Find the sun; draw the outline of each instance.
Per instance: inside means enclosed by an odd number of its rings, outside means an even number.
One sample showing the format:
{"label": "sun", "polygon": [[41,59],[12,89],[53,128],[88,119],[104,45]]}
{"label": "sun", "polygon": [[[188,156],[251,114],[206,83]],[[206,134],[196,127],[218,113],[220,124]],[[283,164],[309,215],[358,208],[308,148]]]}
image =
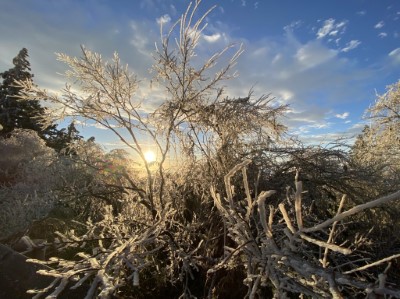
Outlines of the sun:
{"label": "sun", "polygon": [[144,154],[144,155],[146,162],[150,163],[156,161],[156,156],[154,152],[150,150],[148,152],[147,150]]}

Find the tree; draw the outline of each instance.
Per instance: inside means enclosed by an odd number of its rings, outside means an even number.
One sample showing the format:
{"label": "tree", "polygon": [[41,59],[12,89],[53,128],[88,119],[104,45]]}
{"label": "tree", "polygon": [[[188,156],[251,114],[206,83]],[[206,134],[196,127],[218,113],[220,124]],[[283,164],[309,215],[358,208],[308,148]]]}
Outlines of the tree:
{"label": "tree", "polygon": [[375,104],[367,110],[367,118],[370,122],[370,125],[364,128],[363,132],[358,137],[352,149],[352,154],[356,162],[363,164],[372,168],[383,177],[386,182],[385,189],[394,191],[399,187],[400,171],[400,79],[399,81],[387,87],[387,91],[382,95],[378,95]]}
{"label": "tree", "polygon": [[[203,32],[206,27],[204,20],[215,7],[211,8],[203,15],[196,20],[195,16],[202,1],[196,1],[189,5],[181,19],[164,32],[161,25],[161,43],[156,46],[155,63],[152,67],[156,74],[155,81],[164,87],[167,96],[165,100],[154,112],[151,116],[155,127],[164,133],[167,140],[166,151],[171,146],[170,141],[175,137],[179,140],[180,152],[185,154],[186,163],[205,162],[207,169],[203,176],[214,182],[221,181],[224,175],[235,165],[244,159],[259,155],[281,137],[285,130],[284,126],[278,121],[278,117],[285,112],[286,106],[278,105],[268,96],[262,95],[258,99],[254,99],[251,91],[244,97],[231,98],[224,96],[225,91],[222,82],[238,77],[234,67],[243,51],[242,45],[230,44],[211,55],[207,53],[204,60],[199,61],[198,49],[202,39]],[[221,65],[221,60],[228,62]]]}
{"label": "tree", "polygon": [[[75,143],[76,143],[84,138],[78,133],[80,133],[76,128],[74,121],[72,121],[67,128],[63,128],[60,130],[56,129],[56,127],[53,127],[47,137],[47,145],[52,148],[56,150],[57,152],[69,155],[69,154],[76,155],[76,151],[73,148]],[[93,140],[95,139],[90,139]]]}
{"label": "tree", "polygon": [[68,152],[67,148],[74,142],[83,138],[79,133],[73,122],[66,128],[58,130],[56,125],[48,116],[49,109],[43,107],[37,98],[24,98],[23,89],[21,82],[28,82],[33,85],[33,79],[34,75],[30,73],[31,69],[28,59],[28,50],[24,47],[13,60],[14,67],[0,74],[3,79],[0,89],[0,135],[8,137],[13,130],[18,129],[28,129],[36,131],[41,138],[46,141],[47,146],[52,148],[59,152],[64,149]]}
{"label": "tree", "polygon": [[34,75],[30,73],[31,69],[28,59],[28,50],[24,47],[13,60],[14,67],[0,74],[4,81],[0,85],[0,123],[2,127],[0,134],[3,136],[8,136],[10,132],[17,128],[24,129],[30,129],[36,131],[41,138],[45,139],[45,135],[51,127],[44,127],[42,123],[45,118],[46,109],[41,106],[39,100],[35,99],[20,99],[23,95],[23,88],[18,85],[17,81],[28,81],[32,83],[32,79]]}

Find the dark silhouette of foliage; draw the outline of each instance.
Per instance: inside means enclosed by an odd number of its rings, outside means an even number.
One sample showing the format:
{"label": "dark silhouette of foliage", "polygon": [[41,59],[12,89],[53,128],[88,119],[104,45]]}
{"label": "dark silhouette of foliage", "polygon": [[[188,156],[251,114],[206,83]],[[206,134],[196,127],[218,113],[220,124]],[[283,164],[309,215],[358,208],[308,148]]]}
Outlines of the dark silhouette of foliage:
{"label": "dark silhouette of foliage", "polygon": [[24,47],[13,60],[14,67],[4,72],[0,73],[3,81],[0,85],[0,123],[2,127],[0,134],[3,136],[9,136],[10,132],[17,128],[24,129],[30,129],[36,131],[41,138],[46,139],[46,134],[55,127],[43,127],[42,123],[46,113],[46,108],[42,107],[38,99],[21,99],[22,93],[22,87],[18,85],[17,81],[32,81],[34,76],[31,72],[30,64],[28,60],[28,50]]}
{"label": "dark silhouette of foliage", "polygon": [[79,133],[73,122],[66,128],[58,130],[57,125],[53,123],[49,124],[47,114],[47,108],[43,107],[38,99],[29,99],[23,98],[23,88],[18,83],[22,81],[29,81],[32,85],[34,76],[31,72],[30,62],[28,60],[28,50],[24,47],[13,60],[14,67],[0,74],[3,80],[0,86],[0,136],[6,137],[10,137],[10,133],[16,129],[30,129],[36,131],[39,136],[44,140],[48,146],[59,152],[64,149],[66,154],[72,153],[68,148],[70,143],[72,143],[83,138]]}
{"label": "dark silhouette of foliage", "polygon": [[76,155],[76,151],[73,148],[73,144],[80,140],[84,139],[80,134],[79,130],[77,130],[74,122],[72,121],[67,128],[63,128],[60,130],[53,128],[46,141],[48,146],[54,149],[58,152],[67,155]]}

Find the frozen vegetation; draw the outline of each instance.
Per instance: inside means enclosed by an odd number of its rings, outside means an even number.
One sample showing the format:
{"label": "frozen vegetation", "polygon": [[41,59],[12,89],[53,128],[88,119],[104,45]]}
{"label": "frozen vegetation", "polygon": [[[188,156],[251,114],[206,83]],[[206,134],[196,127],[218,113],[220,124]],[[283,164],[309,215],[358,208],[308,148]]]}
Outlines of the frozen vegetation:
{"label": "frozen vegetation", "polygon": [[[55,298],[72,288],[87,287],[87,298],[299,298],[400,298],[400,238],[398,232],[400,226],[400,81],[391,85],[367,112],[371,122],[353,144],[338,141],[326,147],[306,146],[288,134],[280,119],[287,109],[268,96],[254,97],[253,92],[233,98],[225,97],[223,82],[235,77],[234,66],[242,52],[241,46],[230,45],[201,62],[196,54],[208,12],[197,18],[200,1],[195,1],[171,28],[163,31],[154,56],[153,83],[164,90],[166,100],[152,111],[144,111],[137,95],[139,79],[120,63],[117,53],[108,63],[98,54],[83,47],[81,58],[58,54],[57,58],[68,66],[67,77],[73,83],[58,94],[52,94],[35,85],[30,74],[27,49],[23,49],[14,60],[14,68],[2,74],[3,82],[0,86],[0,135],[0,240],[13,247],[23,235],[25,240],[42,239],[40,244],[27,242],[26,252],[46,248],[45,260],[31,259],[28,262],[48,265],[38,273],[54,278],[48,288],[27,291],[35,298]],[[53,121],[66,118],[92,121],[113,133],[130,151],[116,150],[106,153],[93,138],[83,139],[72,122],[68,128],[59,130]],[[156,161],[152,161],[140,142],[145,136],[156,148]],[[37,99],[45,100],[50,108],[42,108]],[[179,159],[171,159],[178,152]]]}

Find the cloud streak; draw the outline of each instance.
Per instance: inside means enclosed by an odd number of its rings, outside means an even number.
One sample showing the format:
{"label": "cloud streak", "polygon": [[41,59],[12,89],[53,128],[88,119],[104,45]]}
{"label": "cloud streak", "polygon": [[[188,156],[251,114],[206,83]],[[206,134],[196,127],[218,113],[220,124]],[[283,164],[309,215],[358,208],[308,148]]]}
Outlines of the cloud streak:
{"label": "cloud streak", "polygon": [[161,17],[156,19],[157,24],[162,25],[170,22],[171,21],[171,17],[167,14],[166,14],[162,16]]}
{"label": "cloud streak", "polygon": [[335,117],[340,119],[344,119],[343,120],[347,118],[348,118],[349,114],[350,116],[349,112],[345,112],[341,114],[336,114]]}
{"label": "cloud streak", "polygon": [[330,18],[330,19],[324,21],[323,26],[318,30],[317,35],[316,33],[318,39],[321,39],[327,36],[336,36],[342,34],[343,34],[346,29],[346,27],[347,21],[343,21],[338,23],[337,24],[335,19]]}
{"label": "cloud streak", "polygon": [[381,21],[379,22],[376,24],[375,24],[374,28],[376,29],[380,29],[384,27],[384,23],[385,22]]}
{"label": "cloud streak", "polygon": [[219,33],[214,33],[216,34],[208,35],[203,35],[204,38],[207,42],[212,43],[216,42],[221,38],[221,34]]}
{"label": "cloud streak", "polygon": [[397,63],[395,64],[400,64],[400,47],[398,48],[397,48],[393,50],[388,54],[389,58],[391,58],[393,62]]}
{"label": "cloud streak", "polygon": [[347,43],[345,47],[340,50],[343,52],[348,52],[358,47],[361,43],[359,40],[351,40],[351,41]]}

